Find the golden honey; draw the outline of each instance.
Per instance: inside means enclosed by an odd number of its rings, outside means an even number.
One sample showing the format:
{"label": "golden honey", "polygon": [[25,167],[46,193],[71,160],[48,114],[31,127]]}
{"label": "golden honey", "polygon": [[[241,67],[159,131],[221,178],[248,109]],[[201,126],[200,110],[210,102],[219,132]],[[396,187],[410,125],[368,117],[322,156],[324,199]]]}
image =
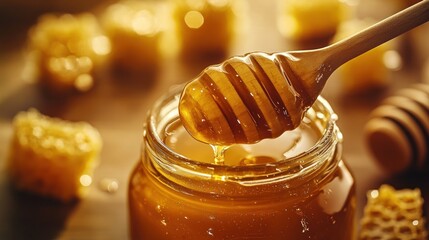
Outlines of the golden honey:
{"label": "golden honey", "polygon": [[290,63],[300,61],[298,57],[288,53],[269,54],[261,52],[255,52],[242,56],[238,56],[228,59],[219,65],[213,65],[207,68],[196,78],[185,86],[179,104],[179,112],[183,125],[193,137],[203,142],[220,145],[229,145],[237,143],[251,144],[266,138],[276,138],[286,131],[295,129],[300,124],[305,112],[313,103],[319,94],[316,87],[308,84],[292,70]]}
{"label": "golden honey", "polygon": [[326,101],[321,96],[307,112],[300,126],[296,129],[286,133],[275,139],[264,140],[255,144],[230,146],[224,150],[221,161],[215,162],[213,151],[209,145],[195,140],[186,132],[180,122],[177,107],[179,99],[179,91],[174,91],[156,102],[149,114],[145,125],[142,157],[131,174],[129,186],[130,239],[270,239],[352,239],[354,234],[355,216],[355,187],[354,178],[343,161],[341,148],[342,136],[335,122],[336,116]]}

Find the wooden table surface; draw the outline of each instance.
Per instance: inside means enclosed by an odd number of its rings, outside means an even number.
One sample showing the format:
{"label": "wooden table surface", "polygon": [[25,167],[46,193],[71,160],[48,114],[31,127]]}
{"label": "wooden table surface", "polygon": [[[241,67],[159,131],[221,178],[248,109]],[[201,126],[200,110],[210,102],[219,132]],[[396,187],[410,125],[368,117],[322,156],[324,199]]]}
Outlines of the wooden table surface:
{"label": "wooden table surface", "polygon": [[[40,92],[36,85],[28,84],[22,81],[21,74],[23,70],[23,48],[26,37],[26,28],[35,21],[13,22],[3,19],[1,25],[3,30],[0,36],[0,239],[128,239],[127,198],[127,184],[131,170],[139,159],[144,117],[146,112],[156,98],[172,85],[188,81],[198,74],[206,64],[198,64],[185,62],[176,57],[170,57],[164,60],[160,70],[153,78],[145,77],[140,83],[104,76],[92,91],[72,97],[66,101],[58,102],[48,98]],[[85,199],[73,204],[64,205],[17,193],[9,185],[5,163],[12,134],[11,121],[16,113],[34,107],[45,114],[73,121],[87,121],[99,130],[103,139],[103,149],[101,153],[101,163],[96,170],[90,193]],[[384,174],[367,151],[362,133],[362,129],[367,120],[369,112],[386,96],[393,93],[397,89],[419,81],[423,81],[423,72],[424,60],[429,58],[429,28],[426,24],[409,35],[407,42],[402,48],[406,62],[402,69],[390,74],[391,84],[385,91],[363,96],[346,96],[338,85],[339,78],[336,74],[329,81],[322,95],[330,102],[339,117],[338,124],[344,135],[344,158],[354,174],[357,184],[358,208],[357,217],[361,217],[367,191],[386,183],[399,188],[421,188],[426,201],[429,202],[429,174],[418,175],[412,174],[391,177]],[[248,14],[245,23],[246,29],[242,34],[241,43],[235,42],[231,48],[230,55],[241,54],[252,51],[263,51],[270,52],[290,50],[297,47],[278,33],[276,25],[276,11],[274,1],[253,0],[249,2]],[[103,179],[117,179],[120,188],[114,193],[105,192],[99,185]],[[375,8],[367,6],[360,14],[374,15],[382,13],[367,10]],[[387,1],[362,1],[360,5],[377,3],[385,5]],[[425,204],[425,214],[429,217],[429,204]]]}

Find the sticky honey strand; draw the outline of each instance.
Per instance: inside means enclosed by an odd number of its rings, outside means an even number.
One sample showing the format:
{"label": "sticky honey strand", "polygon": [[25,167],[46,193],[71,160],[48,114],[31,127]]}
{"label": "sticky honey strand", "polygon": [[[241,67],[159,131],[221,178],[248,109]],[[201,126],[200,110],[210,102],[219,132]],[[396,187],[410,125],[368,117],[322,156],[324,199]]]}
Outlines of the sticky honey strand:
{"label": "sticky honey strand", "polygon": [[295,75],[290,68],[288,62],[296,61],[293,56],[285,53],[269,54],[258,52],[228,59],[220,65],[208,67],[197,78],[186,85],[179,104],[179,111],[183,124],[190,134],[199,141],[219,145],[228,145],[236,143],[254,143],[266,138],[276,138],[286,131],[294,129],[299,125],[305,112],[316,98],[307,92],[307,88]]}

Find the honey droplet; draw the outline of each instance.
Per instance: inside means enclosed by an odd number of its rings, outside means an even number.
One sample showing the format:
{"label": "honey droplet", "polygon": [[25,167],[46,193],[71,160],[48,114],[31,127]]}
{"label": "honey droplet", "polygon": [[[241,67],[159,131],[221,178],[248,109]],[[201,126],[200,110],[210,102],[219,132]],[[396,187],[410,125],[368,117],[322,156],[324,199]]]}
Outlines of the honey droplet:
{"label": "honey droplet", "polygon": [[229,146],[225,146],[211,145],[212,149],[213,147],[214,155],[214,160],[215,164],[219,165],[223,165],[225,161],[225,151],[228,147]]}

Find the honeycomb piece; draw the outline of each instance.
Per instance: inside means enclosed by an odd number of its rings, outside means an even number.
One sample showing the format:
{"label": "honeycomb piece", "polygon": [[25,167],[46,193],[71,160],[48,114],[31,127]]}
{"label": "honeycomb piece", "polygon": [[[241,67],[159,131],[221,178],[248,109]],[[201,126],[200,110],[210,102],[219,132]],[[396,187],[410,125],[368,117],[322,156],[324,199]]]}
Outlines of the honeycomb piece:
{"label": "honeycomb piece", "polygon": [[12,182],[16,188],[25,191],[60,200],[66,202],[78,198],[83,197],[92,181],[92,174],[98,162],[99,155],[102,145],[102,140],[97,130],[86,122],[71,122],[46,116],[31,108],[29,111],[20,113],[16,115],[13,121],[14,134],[12,140],[10,148],[10,156],[8,166]]}
{"label": "honeycomb piece", "polygon": [[102,26],[111,42],[111,49],[110,60],[113,67],[119,71],[128,72],[137,72],[158,69],[162,54],[161,50],[163,37],[165,31],[168,26],[166,15],[166,11],[167,7],[163,1],[143,1],[129,0],[127,1],[120,1],[109,6],[104,10],[101,20]]}
{"label": "honeycomb piece", "polygon": [[423,200],[419,189],[410,189],[396,190],[392,187],[388,185],[383,185],[377,190],[368,191],[368,201],[364,211],[364,215],[361,221],[361,228],[359,238],[361,240],[398,240],[402,239],[417,240],[423,240],[427,239],[427,231],[425,228],[425,220],[422,216],[422,210]]}
{"label": "honeycomb piece", "polygon": [[175,2],[174,12],[177,35],[181,45],[180,50],[184,56],[188,58],[197,57],[203,57],[222,56],[226,55],[237,31],[237,13],[244,10],[245,5],[244,1],[232,0],[199,0],[195,1],[181,0]]}
{"label": "honeycomb piece", "polygon": [[91,89],[94,83],[94,72],[97,66],[100,66],[106,56],[110,51],[110,43],[107,37],[103,35],[96,19],[94,15],[87,13],[78,15],[66,14],[58,16],[51,14],[47,14],[40,17],[36,25],[31,28],[28,34],[28,61],[34,71],[26,78],[37,81],[50,93],[54,95],[61,95],[75,90],[83,92]]}
{"label": "honeycomb piece", "polygon": [[336,33],[338,27],[343,20],[345,13],[344,4],[338,0],[314,0],[310,1],[294,0],[280,0],[280,12],[278,22],[278,26],[281,33],[285,36],[293,40],[300,41],[314,41],[328,39]]}

